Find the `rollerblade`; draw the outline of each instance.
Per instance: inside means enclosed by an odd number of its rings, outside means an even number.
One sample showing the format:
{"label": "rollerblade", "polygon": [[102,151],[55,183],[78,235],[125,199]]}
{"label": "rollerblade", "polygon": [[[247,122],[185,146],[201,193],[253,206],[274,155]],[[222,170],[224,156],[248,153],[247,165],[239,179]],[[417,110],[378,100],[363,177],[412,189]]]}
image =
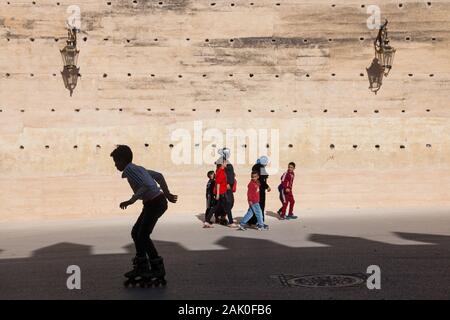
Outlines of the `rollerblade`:
{"label": "rollerblade", "polygon": [[153,286],[164,286],[168,283],[165,279],[165,269],[162,257],[158,257],[150,260],[151,269],[148,274],[145,275],[145,278],[146,286],[150,287]]}
{"label": "rollerblade", "polygon": [[136,256],[133,260],[133,269],[130,271],[124,274],[124,276],[128,279],[124,281],[124,286],[127,287],[131,286],[134,287],[138,285],[141,287],[145,287],[146,275],[150,272],[149,268],[148,259],[145,257],[140,257]]}

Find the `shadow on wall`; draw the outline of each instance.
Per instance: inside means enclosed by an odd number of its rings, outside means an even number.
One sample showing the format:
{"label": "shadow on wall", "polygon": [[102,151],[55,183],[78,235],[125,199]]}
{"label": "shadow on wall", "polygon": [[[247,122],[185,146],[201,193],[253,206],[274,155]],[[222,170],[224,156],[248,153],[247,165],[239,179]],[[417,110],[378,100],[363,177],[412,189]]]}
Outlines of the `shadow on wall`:
{"label": "shadow on wall", "polygon": [[[320,247],[292,248],[266,240],[227,236],[216,243],[228,249],[220,250],[188,251],[175,242],[155,241],[158,250],[165,259],[168,285],[164,288],[143,289],[137,288],[125,289],[122,285],[124,272],[130,270],[134,249],[132,244],[126,246],[127,254],[112,254],[92,255],[91,246],[63,242],[36,250],[30,258],[0,260],[1,299],[203,299],[383,299],[419,299],[426,298],[447,299],[450,295],[450,236],[406,233],[396,233],[401,238],[425,243],[418,245],[394,245],[372,241],[361,238],[319,234],[312,234],[309,240],[326,246]],[[284,286],[277,277],[281,275],[342,274],[364,274],[370,265],[379,265],[382,273],[382,290],[368,290],[365,285],[342,288],[312,288]],[[82,290],[67,290],[66,282],[69,276],[66,272],[68,265],[76,265],[81,268]]]}

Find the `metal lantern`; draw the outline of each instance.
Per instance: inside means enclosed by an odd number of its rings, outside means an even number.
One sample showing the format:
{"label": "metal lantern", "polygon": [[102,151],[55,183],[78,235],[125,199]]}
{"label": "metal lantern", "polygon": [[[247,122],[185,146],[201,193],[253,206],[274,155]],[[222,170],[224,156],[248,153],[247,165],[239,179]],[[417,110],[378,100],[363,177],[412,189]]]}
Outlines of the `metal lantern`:
{"label": "metal lantern", "polygon": [[375,51],[375,56],[384,69],[384,75],[387,76],[392,67],[393,63],[394,56],[396,51],[393,47],[389,45],[389,42],[387,28],[388,21],[386,20],[384,24],[380,27],[378,35],[374,43]]}
{"label": "metal lantern", "polygon": [[78,57],[79,51],[76,47],[76,29],[68,29],[68,39],[66,43],[66,45],[60,52],[63,60],[64,66],[76,66]]}
{"label": "metal lantern", "polygon": [[390,41],[386,41],[385,45],[383,49],[383,56],[382,54],[383,59],[383,63],[382,64],[385,70],[384,69],[384,74],[386,77],[389,73],[392,67],[394,57],[396,50],[387,43]]}
{"label": "metal lantern", "polygon": [[369,68],[366,68],[369,80],[369,85],[370,83],[369,89],[376,94],[378,90],[380,90],[382,83],[383,78],[385,69],[379,62],[378,58],[375,57],[372,62]]}
{"label": "metal lantern", "polygon": [[76,47],[76,29],[68,29],[68,39],[64,48],[60,51],[64,65],[63,70],[61,73],[64,82],[65,88],[70,91],[70,95],[71,97],[74,89],[75,89],[79,75],[79,67],[77,67],[77,62],[79,51]]}
{"label": "metal lantern", "polygon": [[79,68],[75,66],[64,66],[63,70],[61,73],[64,82],[65,88],[69,90],[70,91],[70,95],[71,97],[74,89],[75,89],[79,75]]}

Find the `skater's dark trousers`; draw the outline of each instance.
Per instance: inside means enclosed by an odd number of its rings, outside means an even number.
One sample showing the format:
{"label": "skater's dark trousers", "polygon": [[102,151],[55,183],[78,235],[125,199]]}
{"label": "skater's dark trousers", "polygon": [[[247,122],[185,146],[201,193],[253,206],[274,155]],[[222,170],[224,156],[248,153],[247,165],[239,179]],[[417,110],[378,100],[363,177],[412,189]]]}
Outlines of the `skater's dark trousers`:
{"label": "skater's dark trousers", "polygon": [[168,205],[165,197],[162,193],[161,195],[144,203],[143,210],[132,229],[131,233],[136,249],[136,255],[139,257],[144,257],[148,254],[149,259],[154,259],[158,257],[158,253],[150,237],[151,234],[158,220],[167,209]]}

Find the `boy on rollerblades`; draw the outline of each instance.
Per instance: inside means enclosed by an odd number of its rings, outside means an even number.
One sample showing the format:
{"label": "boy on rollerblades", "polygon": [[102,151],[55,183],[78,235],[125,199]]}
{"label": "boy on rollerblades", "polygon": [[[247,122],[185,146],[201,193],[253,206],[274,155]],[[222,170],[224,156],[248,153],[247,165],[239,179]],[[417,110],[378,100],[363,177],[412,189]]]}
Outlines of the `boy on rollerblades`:
{"label": "boy on rollerblades", "polygon": [[160,257],[150,237],[150,235],[159,219],[167,209],[167,200],[173,203],[177,202],[177,196],[170,193],[165,180],[162,174],[137,165],[132,162],[133,156],[131,149],[125,145],[118,145],[114,151],[110,154],[114,161],[117,169],[122,172],[122,178],[126,178],[134,193],[132,197],[128,200],[120,203],[120,208],[125,209],[134,203],[139,199],[143,201],[143,209],[140,215],[132,229],[131,235],[136,249],[136,255],[133,261],[133,269],[124,275],[129,279],[125,282],[125,286],[139,284],[142,286],[165,284],[165,270],[162,257]]}

